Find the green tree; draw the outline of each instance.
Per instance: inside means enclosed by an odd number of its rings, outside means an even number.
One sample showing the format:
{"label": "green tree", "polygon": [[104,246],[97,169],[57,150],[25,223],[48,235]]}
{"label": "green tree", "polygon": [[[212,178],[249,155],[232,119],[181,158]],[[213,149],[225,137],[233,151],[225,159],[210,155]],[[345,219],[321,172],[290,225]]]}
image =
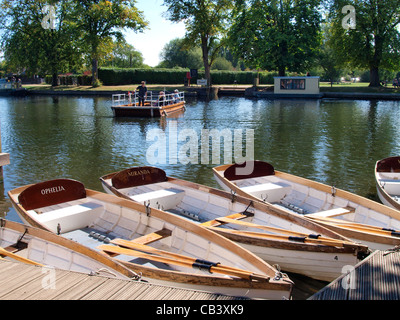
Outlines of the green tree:
{"label": "green tree", "polygon": [[49,73],[53,75],[53,86],[57,85],[57,76],[59,72],[65,72],[78,67],[80,60],[80,52],[77,46],[76,35],[76,30],[70,22],[72,1],[66,0],[59,0],[53,7],[55,12],[51,12],[48,6],[52,2],[40,0],[20,0],[16,1],[8,0],[1,1],[0,25],[4,34],[2,38],[1,45],[4,51],[4,56],[8,67],[17,72],[25,72],[28,74],[44,74]]}
{"label": "green tree", "polygon": [[284,76],[287,71],[303,72],[310,67],[320,47],[321,41],[321,13],[319,9],[322,0],[237,0],[233,14],[234,22],[228,34],[230,48],[234,54],[252,68],[279,71],[279,75]]}
{"label": "green tree", "polygon": [[[353,0],[330,0],[329,19],[332,25],[330,43],[335,50],[337,57],[344,61],[349,63],[355,68],[361,68],[370,70],[370,87],[380,86],[379,71],[381,68],[389,70],[398,70],[400,66],[400,34],[399,30],[400,18],[400,0],[371,0],[367,1]],[[352,6],[355,10],[346,10],[348,5]],[[354,24],[353,29],[351,26],[351,20]]]}
{"label": "green tree", "polygon": [[202,53],[200,48],[198,47],[188,49],[187,50],[183,39],[176,38],[172,40],[165,45],[160,55],[161,59],[161,66],[167,68],[181,67],[184,68],[200,69],[202,65]]}
{"label": "green tree", "polygon": [[114,40],[121,41],[123,38],[122,30],[129,29],[139,32],[143,31],[147,24],[143,17],[143,13],[135,7],[136,0],[82,0],[80,1],[75,1],[75,20],[78,28],[82,33],[82,46],[88,55],[92,65],[92,82],[96,83],[98,79],[98,64],[99,60],[109,54],[112,49],[112,44]]}
{"label": "green tree", "polygon": [[138,51],[131,45],[124,41],[122,42],[114,42],[112,51],[108,58],[107,56],[102,64],[102,65],[106,67],[129,68],[139,68],[143,66],[144,60],[142,53]]}
{"label": "green tree", "polygon": [[330,80],[331,84],[331,88],[333,86],[333,82],[338,81],[341,75],[345,73],[344,69],[347,67],[347,64],[343,64],[337,56],[333,48],[329,44],[328,40],[330,37],[330,27],[326,23],[323,27],[323,42],[320,51],[317,56],[316,61],[317,65],[323,70],[322,77],[324,79]]}
{"label": "green tree", "polygon": [[234,68],[231,62],[226,59],[227,58],[221,57],[217,57],[211,67],[212,70],[225,70],[232,71]]}
{"label": "green tree", "polygon": [[205,74],[209,87],[211,84],[211,74],[210,72],[211,66],[223,44],[222,40],[227,29],[227,24],[230,12],[233,7],[233,3],[228,0],[164,0],[164,5],[168,7],[166,14],[171,21],[177,22],[184,21],[186,28],[185,42],[188,47],[200,46],[202,50],[202,56]]}

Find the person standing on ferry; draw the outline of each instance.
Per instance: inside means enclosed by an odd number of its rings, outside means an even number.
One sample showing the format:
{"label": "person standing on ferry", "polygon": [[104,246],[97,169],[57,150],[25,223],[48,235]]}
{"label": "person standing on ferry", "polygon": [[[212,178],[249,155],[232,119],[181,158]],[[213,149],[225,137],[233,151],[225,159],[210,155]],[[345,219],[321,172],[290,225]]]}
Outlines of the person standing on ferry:
{"label": "person standing on ferry", "polygon": [[138,93],[139,99],[139,107],[140,105],[144,106],[146,98],[147,98],[147,88],[145,84],[145,81],[142,81],[140,86],[138,86],[136,90],[139,91],[139,95]]}

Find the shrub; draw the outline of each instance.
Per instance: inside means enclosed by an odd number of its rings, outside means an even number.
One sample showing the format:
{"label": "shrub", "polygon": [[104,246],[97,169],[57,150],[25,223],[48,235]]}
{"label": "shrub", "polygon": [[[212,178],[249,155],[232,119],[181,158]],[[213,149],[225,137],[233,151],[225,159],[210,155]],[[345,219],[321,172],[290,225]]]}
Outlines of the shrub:
{"label": "shrub", "polygon": [[[149,69],[128,69],[106,68],[99,68],[99,77],[105,85],[121,85],[138,84],[142,81],[145,81],[149,84],[175,84],[184,83],[187,73],[191,70],[182,68],[174,69],[157,68]],[[257,77],[257,72],[249,71],[219,71],[215,70],[211,72],[212,82],[214,85],[233,84],[249,85],[253,84],[254,78]],[[260,72],[260,84],[274,84],[274,79],[273,78],[277,74],[274,72]],[[205,77],[204,71],[198,70],[198,78],[200,79]],[[192,83],[197,80],[197,79],[192,79]]]}

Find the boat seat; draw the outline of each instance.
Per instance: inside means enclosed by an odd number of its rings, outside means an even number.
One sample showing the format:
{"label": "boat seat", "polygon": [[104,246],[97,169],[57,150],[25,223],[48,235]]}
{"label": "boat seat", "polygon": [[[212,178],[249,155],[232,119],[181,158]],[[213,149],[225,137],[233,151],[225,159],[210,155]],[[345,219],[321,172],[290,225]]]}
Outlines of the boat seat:
{"label": "boat seat", "polygon": [[172,188],[168,188],[170,189],[165,189],[144,193],[132,196],[129,197],[135,201],[141,203],[146,203],[146,206],[149,202],[151,207],[163,210],[167,210],[175,208],[182,200],[185,194],[183,190]]}
{"label": "boat seat", "polygon": [[172,235],[172,231],[164,228],[164,229],[139,237],[129,241],[121,239],[112,239],[111,243],[127,247],[127,244],[131,243],[136,244],[147,245],[165,238],[170,236]]}
{"label": "boat seat", "polygon": [[345,214],[354,213],[355,211],[355,209],[351,207],[339,207],[341,208],[336,208],[324,211],[322,211],[310,214],[306,214],[307,217],[316,218],[331,218],[337,216],[339,216]]}
{"label": "boat seat", "polygon": [[291,190],[290,185],[279,184],[275,183],[266,183],[262,184],[258,184],[250,186],[242,187],[241,190],[252,195],[261,199],[264,201],[272,203],[273,202],[277,202],[286,196]]}
{"label": "boat seat", "polygon": [[379,179],[379,182],[381,186],[388,194],[393,195],[400,195],[400,180],[396,179]]}
{"label": "boat seat", "polygon": [[[234,220],[240,220],[252,217],[253,215],[254,214],[235,213],[225,217],[220,217],[222,218],[226,218]],[[226,223],[218,220],[220,218],[216,218],[216,219],[205,222],[201,224],[202,226],[207,227],[216,227]]]}
{"label": "boat seat", "polygon": [[44,225],[54,233],[58,233],[58,229],[61,228],[61,233],[69,232],[77,229],[86,227],[92,224],[92,222],[104,212],[104,208],[103,205],[93,202],[87,202],[57,209],[48,211],[42,213],[38,213],[34,210],[27,211],[33,216],[35,216],[38,221]]}

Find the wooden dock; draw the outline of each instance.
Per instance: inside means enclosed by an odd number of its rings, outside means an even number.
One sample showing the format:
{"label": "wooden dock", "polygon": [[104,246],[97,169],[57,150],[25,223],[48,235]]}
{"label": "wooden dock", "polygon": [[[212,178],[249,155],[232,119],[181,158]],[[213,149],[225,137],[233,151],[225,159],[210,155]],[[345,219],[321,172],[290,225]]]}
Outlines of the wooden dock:
{"label": "wooden dock", "polygon": [[312,296],[308,300],[400,300],[400,248],[393,248],[395,249],[384,251],[375,251],[368,257],[353,267],[346,268],[346,273]]}
{"label": "wooden dock", "polygon": [[150,283],[116,279],[55,269],[54,270],[0,259],[0,300],[180,300],[184,301],[191,300],[249,300],[242,297],[227,296],[221,294],[155,285]]}

